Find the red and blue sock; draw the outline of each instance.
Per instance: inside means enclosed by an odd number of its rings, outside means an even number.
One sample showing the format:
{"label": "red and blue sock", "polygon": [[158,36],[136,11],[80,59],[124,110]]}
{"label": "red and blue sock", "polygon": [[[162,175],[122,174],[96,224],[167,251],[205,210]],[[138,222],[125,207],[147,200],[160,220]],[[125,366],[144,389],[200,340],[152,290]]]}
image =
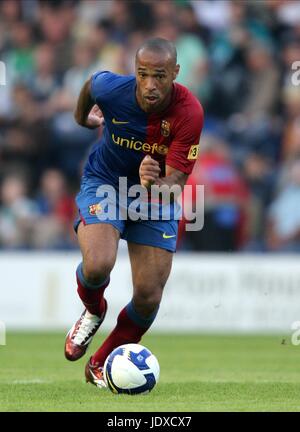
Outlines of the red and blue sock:
{"label": "red and blue sock", "polygon": [[153,322],[158,312],[158,307],[149,318],[145,318],[139,315],[134,308],[132,300],[120,313],[117,320],[117,325],[94,355],[92,356],[91,363],[94,364],[100,364],[102,367],[107,357],[113,350],[115,348],[121,345],[129,343],[138,343],[149,328]]}
{"label": "red and blue sock", "polygon": [[101,317],[106,307],[105,301],[103,296],[105,289],[108,285],[110,281],[109,277],[99,284],[95,285],[86,280],[84,276],[81,262],[77,268],[76,275],[78,288],[77,289],[78,294],[84,305],[89,312],[94,315]]}

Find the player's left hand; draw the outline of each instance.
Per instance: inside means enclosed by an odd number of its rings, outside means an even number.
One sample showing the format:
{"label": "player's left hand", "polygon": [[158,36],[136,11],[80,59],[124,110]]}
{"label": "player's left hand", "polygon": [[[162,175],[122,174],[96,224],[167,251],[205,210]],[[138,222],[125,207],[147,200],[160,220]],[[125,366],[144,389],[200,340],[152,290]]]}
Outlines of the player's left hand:
{"label": "player's left hand", "polygon": [[159,177],[160,171],[159,163],[148,155],[146,155],[144,159],[142,161],[140,166],[139,171],[140,180],[141,184],[147,188],[151,187],[152,183],[153,185]]}
{"label": "player's left hand", "polygon": [[94,128],[100,127],[104,122],[104,118],[102,112],[98,106],[99,105],[94,105],[89,114],[86,122],[87,126],[88,127],[93,129]]}

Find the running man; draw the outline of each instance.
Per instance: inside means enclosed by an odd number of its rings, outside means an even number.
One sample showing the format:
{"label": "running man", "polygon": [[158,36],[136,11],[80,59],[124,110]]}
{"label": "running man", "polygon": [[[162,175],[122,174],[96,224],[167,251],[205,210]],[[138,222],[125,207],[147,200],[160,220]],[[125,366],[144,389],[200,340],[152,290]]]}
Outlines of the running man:
{"label": "running man", "polygon": [[179,72],[175,45],[165,39],[155,38],[147,41],[137,50],[135,62],[135,76],[122,76],[106,71],[96,73],[84,84],[79,96],[74,118],[82,127],[97,128],[105,121],[102,137],[91,151],[85,166],[80,191],[76,199],[80,215],[75,227],[83,259],[76,271],[79,296],[85,307],[84,312],[68,333],[65,344],[65,355],[68,360],[75,361],[84,355],[93,337],[105,318],[107,307],[104,292],[109,284],[111,272],[114,266],[120,237],[127,241],[132,273],[133,289],[132,299],[120,312],[115,327],[100,347],[89,360],[85,369],[86,381],[100,387],[105,387],[102,370],[106,358],[115,347],[128,343],[138,343],[154,321],[158,311],[164,287],[169,275],[176,246],[178,220],[140,220],[136,221],[120,219],[102,220],[97,216],[102,212],[101,201],[96,194],[99,185],[112,185],[118,197],[119,177],[127,177],[128,187],[138,183],[149,190],[152,184],[183,187],[192,170],[198,154],[200,136],[203,124],[203,111],[199,102],[186,87],[174,82]]}

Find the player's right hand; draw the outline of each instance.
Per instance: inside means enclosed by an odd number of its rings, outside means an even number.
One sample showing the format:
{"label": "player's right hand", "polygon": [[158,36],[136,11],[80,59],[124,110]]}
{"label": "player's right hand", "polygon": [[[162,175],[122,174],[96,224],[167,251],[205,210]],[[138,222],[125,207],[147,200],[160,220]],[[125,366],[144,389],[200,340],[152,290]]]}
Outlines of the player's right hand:
{"label": "player's right hand", "polygon": [[93,128],[97,128],[101,126],[104,122],[104,118],[102,112],[98,106],[99,105],[94,105],[89,114],[86,121],[86,126],[93,129]]}
{"label": "player's right hand", "polygon": [[146,188],[150,188],[152,184],[154,184],[159,177],[160,171],[159,163],[148,155],[147,154],[140,164],[139,173],[141,185],[145,186]]}

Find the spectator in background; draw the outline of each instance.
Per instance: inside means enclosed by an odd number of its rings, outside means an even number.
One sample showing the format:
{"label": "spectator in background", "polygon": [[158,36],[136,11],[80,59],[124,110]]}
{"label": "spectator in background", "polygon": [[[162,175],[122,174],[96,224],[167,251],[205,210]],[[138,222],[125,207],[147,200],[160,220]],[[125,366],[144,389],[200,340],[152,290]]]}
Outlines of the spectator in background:
{"label": "spectator in background", "polygon": [[[14,47],[12,41],[12,29],[16,23],[20,22],[21,18],[21,3],[17,0],[4,0],[0,2],[0,55],[1,61],[6,61],[5,57],[9,57],[9,55],[13,50]],[[6,119],[6,118],[10,116],[10,112],[12,108],[11,100],[12,96],[12,89],[14,84],[11,79],[7,81],[5,86],[1,86],[0,109],[0,126],[2,118]],[[7,75],[11,73],[7,63],[6,64]]]}
{"label": "spectator in background", "polygon": [[270,206],[266,228],[266,240],[269,250],[281,252],[300,252],[300,158],[288,163],[286,167],[287,175],[286,183],[284,184],[277,197]]}
{"label": "spectator in background", "polygon": [[75,3],[71,1],[63,2],[41,1],[39,5],[39,22],[38,27],[40,34],[40,39],[48,42],[55,48],[56,54],[56,60],[55,67],[58,74],[64,74],[64,72],[72,66],[72,58],[73,46],[75,42],[74,38],[72,36],[72,26],[74,25],[76,17],[75,10]]}
{"label": "spectator in background", "polygon": [[230,117],[230,115],[241,111],[247,103],[246,92],[247,94],[247,68],[245,60],[246,56],[246,52],[252,42],[273,46],[271,36],[266,25],[262,22],[249,15],[249,2],[239,1],[234,1],[228,2],[229,20],[228,26],[216,32],[212,35],[210,47],[209,46],[211,65],[213,94],[210,109],[216,116],[226,118]]}
{"label": "spectator in background", "polygon": [[65,72],[61,90],[57,93],[53,99],[53,107],[54,113],[66,111],[73,112],[75,102],[78,96],[79,90],[88,78],[92,74],[102,68],[96,57],[97,55],[93,46],[86,42],[82,41],[83,42],[77,42],[73,49],[73,66]]}
{"label": "spectator in background", "polygon": [[300,6],[299,2],[295,2],[294,0],[284,0],[286,1],[273,2],[275,7],[277,11],[277,16],[279,21],[284,24],[290,27],[290,26],[299,25],[300,19]]}
{"label": "spectator in background", "polygon": [[282,45],[282,50],[280,58],[281,62],[282,76],[281,80],[282,82],[282,91],[288,90],[291,84],[292,80],[292,75],[294,72],[291,67],[292,63],[299,61],[300,57],[300,37],[298,38],[292,33],[287,35],[283,38]]}
{"label": "spectator in background", "polygon": [[86,80],[91,74],[100,69],[100,65],[96,61],[96,54],[92,46],[84,42],[78,42],[74,47],[73,55],[74,57],[74,66],[65,72],[62,88],[52,96],[50,103],[53,117],[51,125],[52,131],[52,161],[69,176],[71,177],[77,174],[79,165],[86,152],[86,149],[97,136],[97,131],[94,131],[82,128],[74,121],[73,113],[74,105],[80,89]]}
{"label": "spectator in background", "polygon": [[219,69],[223,69],[230,65],[240,63],[243,59],[243,52],[248,46],[249,42],[256,40],[266,44],[271,44],[272,42],[271,36],[266,25],[248,14],[249,3],[242,0],[235,0],[227,3],[227,7],[229,12],[229,22],[225,29],[215,32],[212,42],[211,48],[212,50],[212,60],[215,66]]}
{"label": "spectator in background", "polygon": [[[90,28],[95,28],[100,21],[107,19],[105,18],[111,14],[112,2],[108,1],[102,2],[101,7],[99,7],[99,0],[86,0],[78,3],[77,8],[77,19],[74,26],[74,33],[76,36],[77,40],[84,40],[88,37]],[[101,45],[101,38],[98,43]]]}
{"label": "spectator in background", "polygon": [[28,198],[27,193],[27,179],[15,174],[9,174],[2,181],[0,189],[0,198],[1,202],[0,211],[0,248],[30,248],[32,245],[32,235],[35,223],[37,222],[39,213],[37,206],[34,201]]}
{"label": "spectator in background", "polygon": [[40,43],[36,48],[34,52],[34,72],[31,76],[28,81],[28,85],[32,93],[35,100],[40,101],[46,101],[58,90],[59,86],[59,78],[57,75],[55,68],[55,58],[56,54],[55,50],[51,44],[47,43]]}
{"label": "spectator in background", "polygon": [[111,7],[109,17],[112,25],[111,30],[111,37],[113,41],[120,43],[126,43],[128,35],[131,31],[130,24],[130,2],[125,2],[121,0],[113,0],[111,3]]}
{"label": "spectator in background", "polygon": [[204,185],[204,226],[201,231],[184,233],[187,246],[195,250],[206,251],[223,251],[230,252],[235,251],[245,242],[246,222],[246,216],[249,205],[249,193],[242,178],[232,162],[228,145],[219,138],[211,136],[204,136],[201,141],[202,145],[202,150],[199,158],[196,163],[192,173],[186,184],[191,185],[195,188],[196,184]]}
{"label": "spectator in background", "polygon": [[11,120],[20,124],[24,126],[34,127],[39,120],[41,116],[41,112],[38,105],[34,99],[33,95],[29,87],[24,83],[18,83],[13,87],[12,102]]}
{"label": "spectator in background", "polygon": [[21,20],[21,2],[18,0],[2,0],[0,6],[1,16],[0,14],[1,20],[1,21],[5,21],[7,24],[11,24]]}
{"label": "spectator in background", "polygon": [[21,20],[21,3],[17,0],[2,0],[0,3],[0,53],[2,53],[9,44],[10,40],[10,32],[12,27]]}
{"label": "spectator in background", "polygon": [[260,121],[261,118],[264,118],[273,114],[277,106],[279,97],[278,93],[279,83],[279,71],[277,66],[272,57],[271,46],[254,41],[248,46],[246,53],[247,81],[247,92],[241,111],[249,120]]}
{"label": "spectator in background", "polygon": [[9,76],[11,81],[15,83],[22,82],[26,82],[30,77],[34,70],[34,51],[32,29],[30,24],[23,22],[18,22],[13,24],[10,34],[10,38],[9,43],[11,47],[10,49],[5,51],[3,57],[7,67],[7,73]]}
{"label": "spectator in background", "polygon": [[196,13],[198,20],[206,26],[213,32],[216,32],[220,30],[228,27],[230,23],[230,3],[226,0],[216,0],[212,2],[209,0],[204,0],[200,1],[194,0],[190,2]]}
{"label": "spectator in background", "polygon": [[285,119],[283,131],[282,148],[282,156],[284,160],[292,160],[300,156],[300,134],[299,130],[300,118],[300,89],[291,85],[289,87],[285,87],[282,94],[283,107],[284,111],[283,112]]}
{"label": "spectator in background", "polygon": [[99,21],[97,24],[91,26],[88,31],[84,40],[97,52],[97,57],[96,61],[103,70],[113,70],[115,73],[126,74],[128,70],[125,63],[129,61],[128,47],[125,49],[124,45],[117,41],[114,41],[111,36],[113,25],[112,21],[108,19]]}
{"label": "spectator in background", "polygon": [[243,160],[242,173],[249,191],[249,204],[247,209],[248,213],[247,215],[248,223],[247,241],[244,247],[245,250],[255,252],[265,250],[264,240],[264,231],[266,224],[266,212],[273,198],[276,181],[276,174],[275,174],[272,162],[267,156],[256,152],[257,153],[251,153]]}
{"label": "spectator in background", "polygon": [[235,158],[237,162],[242,163],[249,152],[253,152],[262,153],[275,162],[280,157],[280,140],[278,128],[274,115],[278,109],[279,103],[279,95],[278,91],[280,82],[280,76],[279,69],[273,59],[271,47],[260,42],[252,40],[245,51],[245,67],[242,80],[243,94],[236,106],[236,110],[232,114],[228,123],[230,133],[233,144],[232,149],[235,153]]}
{"label": "spectator in background", "polygon": [[200,39],[192,34],[181,34],[179,27],[175,21],[167,20],[158,22],[158,23],[154,31],[154,37],[161,37],[172,41],[175,43],[177,50],[177,61],[180,66],[177,82],[178,82],[187,87],[197,96],[202,98],[201,100],[208,98],[209,92],[209,84],[207,55],[205,46]]}
{"label": "spectator in background", "polygon": [[193,7],[190,3],[183,3],[179,8],[177,15],[178,19],[179,28],[182,33],[191,34],[195,36],[199,39],[203,41],[206,47],[207,47],[210,41],[211,35],[210,29],[203,24],[203,22],[197,20],[197,16],[195,11]]}
{"label": "spectator in background", "polygon": [[[44,164],[51,162],[49,150],[50,134],[50,122],[44,109],[44,102],[40,102],[35,100],[33,95],[28,86],[22,84],[18,84],[13,87],[12,109],[10,113],[10,117],[5,119],[6,127],[6,131],[4,135],[5,139],[5,151],[13,157],[15,144],[20,147],[20,133],[13,134],[13,129],[23,130],[23,135],[27,135],[26,142],[21,146],[23,150],[15,152],[16,159],[19,160],[22,152],[25,157],[22,163],[27,163],[28,171],[33,173],[34,177],[39,176]],[[16,137],[17,143],[13,141]]]}
{"label": "spectator in background", "polygon": [[[166,8],[168,11],[168,17],[173,16],[174,8],[173,3],[168,0],[164,2],[145,2],[133,1],[127,3],[127,11],[125,15],[127,21],[126,26],[130,31],[127,30],[126,35],[123,39],[123,44],[124,49],[120,53],[118,60],[117,66],[119,70],[126,74],[134,74],[135,70],[135,53],[139,46],[150,36],[155,24],[159,19],[161,12],[164,16]],[[115,30],[111,33],[113,42],[119,41],[119,44],[122,39],[114,37]],[[112,19],[112,28],[116,27],[116,22]],[[105,59],[102,54],[102,60],[105,61]],[[113,4],[120,4],[118,1]],[[125,4],[123,3],[122,8]]]}
{"label": "spectator in background", "polygon": [[7,129],[4,135],[2,144],[0,147],[0,176],[8,175],[11,172],[19,172],[25,171],[28,176],[27,167],[35,167],[35,169],[31,176],[30,180],[34,182],[37,178],[38,173],[41,169],[41,166],[38,166],[41,158],[41,149],[37,147],[34,137],[29,129],[19,125]]}
{"label": "spectator in background", "polygon": [[55,169],[49,169],[44,172],[40,181],[40,189],[36,199],[40,215],[39,219],[35,226],[34,237],[34,246],[40,248],[64,248],[71,247],[75,237],[72,233],[73,221],[75,217],[74,197],[69,193],[65,177],[61,172]]}

